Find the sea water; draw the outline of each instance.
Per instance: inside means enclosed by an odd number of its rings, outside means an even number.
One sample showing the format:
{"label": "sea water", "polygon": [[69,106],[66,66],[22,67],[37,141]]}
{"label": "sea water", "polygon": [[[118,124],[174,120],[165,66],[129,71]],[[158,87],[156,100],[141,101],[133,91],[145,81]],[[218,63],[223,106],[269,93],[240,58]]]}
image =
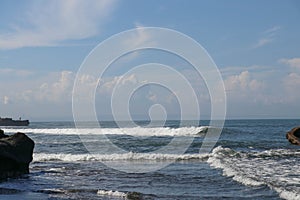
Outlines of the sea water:
{"label": "sea water", "polygon": [[[291,145],[284,136],[291,128],[300,125],[300,120],[227,120],[220,138],[210,153],[198,154],[207,128],[211,128],[208,121],[200,121],[198,126],[190,126],[180,127],[180,121],[169,121],[163,125],[149,127],[147,121],[141,122],[135,127],[118,128],[117,124],[113,122],[101,122],[101,128],[86,128],[76,129],[73,122],[33,122],[26,128],[4,127],[5,134],[12,134],[16,132],[24,132],[35,141],[33,161],[30,165],[30,174],[0,183],[0,199],[132,199],[136,198],[145,199],[286,199],[300,199],[300,146]],[[156,153],[162,148],[170,143],[174,137],[185,139],[190,137],[194,140],[184,154],[166,153]],[[133,166],[143,163],[145,166],[168,163],[164,167],[153,171],[138,173],[120,171],[107,166],[108,161],[122,166],[124,162]],[[99,151],[91,153],[90,147],[99,148],[99,136],[104,136],[113,144],[124,150],[122,153],[113,153]],[[89,140],[83,140],[87,135]]]}

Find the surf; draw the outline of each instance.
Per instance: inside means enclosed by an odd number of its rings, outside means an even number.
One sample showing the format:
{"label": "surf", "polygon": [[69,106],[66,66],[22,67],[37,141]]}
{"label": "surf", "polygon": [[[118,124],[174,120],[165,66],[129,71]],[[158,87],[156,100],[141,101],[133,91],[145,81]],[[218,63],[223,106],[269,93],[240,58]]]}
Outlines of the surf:
{"label": "surf", "polygon": [[117,154],[88,154],[90,153],[82,154],[69,154],[61,153],[57,154],[51,153],[34,153],[33,158],[33,162],[58,161],[67,162],[93,161],[154,161],[175,160],[179,161],[190,160],[204,160],[208,159],[209,154],[169,154],[147,153],[143,153],[127,152],[129,153]]}
{"label": "surf", "polygon": [[261,151],[236,151],[230,148],[225,148],[221,146],[217,146],[211,153],[207,161],[211,167],[221,169],[224,176],[230,177],[234,180],[248,186],[256,187],[265,185],[277,192],[281,198],[288,199],[300,199],[300,176],[299,178],[300,171],[299,167],[294,167],[296,163],[300,163],[300,151],[296,149],[276,149]]}
{"label": "surf", "polygon": [[153,136],[202,136],[208,128],[207,126],[201,126],[199,127],[184,127],[176,128],[162,127],[156,128],[158,127],[152,128],[137,127],[129,128],[82,128],[78,129],[74,128],[54,128],[40,129],[38,128],[34,129],[30,128],[16,129],[10,128],[12,129],[3,129],[6,133],[10,133],[21,132],[28,134],[41,134],[64,135],[121,135],[144,136],[148,136],[146,137]]}

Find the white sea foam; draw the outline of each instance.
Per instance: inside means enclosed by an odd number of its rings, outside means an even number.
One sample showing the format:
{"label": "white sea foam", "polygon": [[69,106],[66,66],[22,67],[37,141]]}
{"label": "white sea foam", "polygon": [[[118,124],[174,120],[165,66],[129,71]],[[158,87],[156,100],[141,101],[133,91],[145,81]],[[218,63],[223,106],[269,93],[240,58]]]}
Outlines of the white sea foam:
{"label": "white sea foam", "polygon": [[223,175],[231,177],[235,180],[243,184],[252,186],[267,185],[272,189],[279,193],[280,197],[286,199],[300,199],[300,175],[299,163],[300,150],[296,150],[284,149],[270,150],[259,152],[241,152],[233,151],[232,149],[219,146],[215,148],[207,161],[213,167],[223,169]]}
{"label": "white sea foam", "polygon": [[97,193],[97,195],[104,196],[108,196],[119,197],[123,199],[126,199],[127,194],[123,192],[108,190],[98,190]]}
{"label": "white sea foam", "polygon": [[144,160],[153,161],[176,160],[193,160],[191,159],[203,160],[207,159],[209,155],[207,154],[184,154],[180,155],[176,154],[166,154],[144,153],[139,153],[127,152],[129,153],[119,154],[54,154],[38,153],[34,153],[33,157],[33,161],[35,162],[46,161],[59,161],[68,162],[91,161],[120,161],[125,160],[129,161]]}
{"label": "white sea foam", "polygon": [[206,126],[199,127],[191,127],[169,128],[167,127],[151,128],[138,127],[130,128],[82,128],[78,129],[74,128],[69,128],[35,129],[26,128],[20,129],[2,129],[7,133],[14,133],[19,132],[35,134],[45,134],[68,135],[121,135],[144,136],[193,136],[197,135],[198,136],[202,136],[204,131],[209,127]]}

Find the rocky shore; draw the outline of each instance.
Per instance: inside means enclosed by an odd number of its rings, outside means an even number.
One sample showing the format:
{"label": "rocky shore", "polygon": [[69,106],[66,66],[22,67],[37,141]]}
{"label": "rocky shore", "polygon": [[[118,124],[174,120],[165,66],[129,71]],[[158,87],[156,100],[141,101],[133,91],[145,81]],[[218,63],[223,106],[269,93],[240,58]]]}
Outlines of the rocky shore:
{"label": "rocky shore", "polygon": [[16,133],[10,136],[4,134],[4,131],[0,129],[0,181],[4,180],[8,178],[17,177],[23,174],[29,173],[29,164],[32,160],[32,156],[34,147],[34,141],[27,136],[23,133]]}

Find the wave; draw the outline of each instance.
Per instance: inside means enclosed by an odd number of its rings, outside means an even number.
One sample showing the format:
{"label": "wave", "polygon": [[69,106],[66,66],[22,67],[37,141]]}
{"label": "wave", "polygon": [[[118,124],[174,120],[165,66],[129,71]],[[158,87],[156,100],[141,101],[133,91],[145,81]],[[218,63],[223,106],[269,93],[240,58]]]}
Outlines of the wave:
{"label": "wave", "polygon": [[235,151],[229,148],[224,148],[220,146],[214,149],[207,161],[212,167],[222,169],[224,176],[232,177],[235,180],[245,185],[256,186],[266,185],[277,192],[278,192],[280,197],[286,199],[300,199],[300,169],[295,164],[300,161],[300,151],[298,150],[284,149],[270,150],[259,152],[241,152]]}
{"label": "wave", "polygon": [[118,197],[122,198],[126,198],[127,196],[127,194],[123,192],[108,190],[98,190],[97,193],[97,195],[104,196]]}
{"label": "wave", "polygon": [[144,136],[196,136],[201,136],[205,133],[208,128],[207,126],[201,126],[199,127],[189,127],[171,128],[167,127],[153,128],[135,127],[133,128],[82,128],[78,129],[74,128],[60,128],[38,129],[32,129],[28,128],[14,129],[11,128],[7,129],[2,129],[7,133],[13,133],[20,132],[34,134],[45,134],[68,135],[121,135]]}
{"label": "wave", "polygon": [[175,154],[165,154],[145,153],[141,153],[127,152],[129,153],[119,154],[54,154],[38,153],[34,153],[33,156],[33,162],[54,161],[72,162],[89,161],[123,161],[121,160],[130,161],[137,161],[139,160],[152,161],[177,160],[177,161],[184,160],[204,160],[208,159],[209,154],[181,154],[183,155]]}
{"label": "wave", "polygon": [[[92,189],[41,189],[43,190],[38,190],[35,192],[47,193],[45,194],[50,194],[50,196],[55,198],[56,197],[60,199],[63,198],[63,199],[72,197],[72,194],[84,193],[95,193],[99,196],[101,196],[106,199],[106,198],[113,199],[143,199],[144,194],[137,192],[125,192],[109,190],[100,189],[96,190]],[[77,198],[78,200],[78,196],[73,196]]]}
{"label": "wave", "polygon": [[126,193],[124,192],[108,190],[101,190],[101,189],[97,191],[97,195],[100,196],[105,196],[110,198],[125,199],[149,199],[147,198],[143,198],[146,197],[144,194],[137,192],[126,192]]}

